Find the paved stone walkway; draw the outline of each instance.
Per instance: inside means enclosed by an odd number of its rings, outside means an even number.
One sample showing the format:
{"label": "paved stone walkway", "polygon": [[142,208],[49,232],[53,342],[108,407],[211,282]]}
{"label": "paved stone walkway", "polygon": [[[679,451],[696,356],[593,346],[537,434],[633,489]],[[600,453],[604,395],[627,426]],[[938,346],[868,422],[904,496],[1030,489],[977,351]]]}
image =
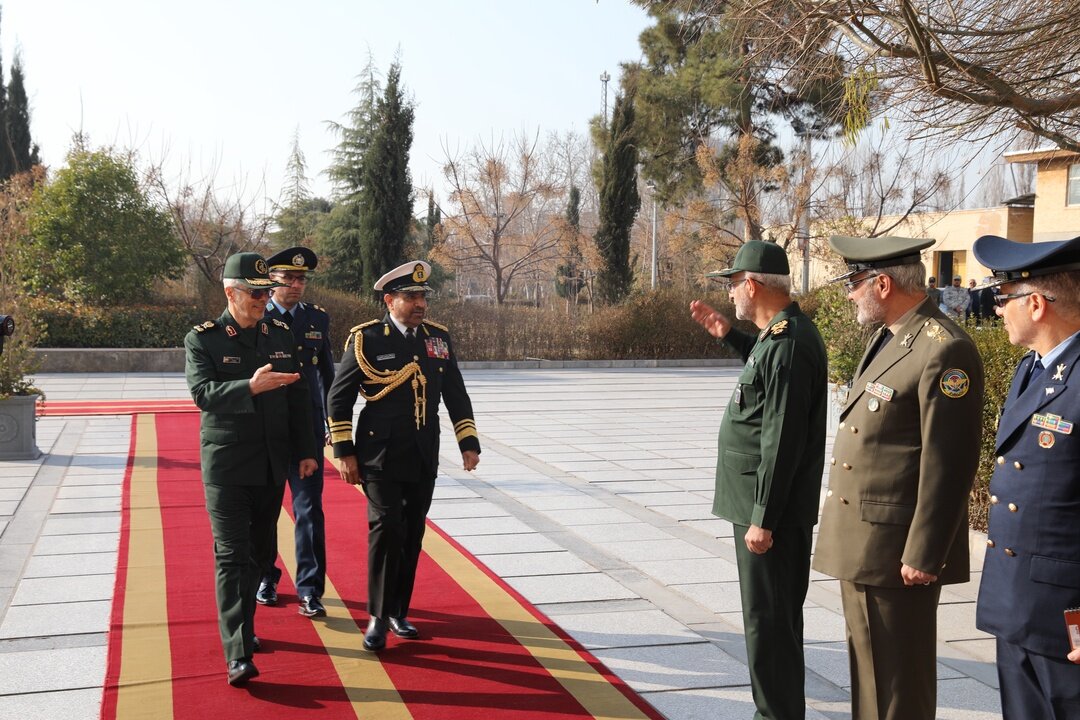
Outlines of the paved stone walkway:
{"label": "paved stone walkway", "polygon": [[[477,472],[463,473],[454,443],[444,443],[444,457],[431,518],[568,632],[672,720],[752,718],[731,525],[710,515],[717,427],[738,372],[732,367],[644,369],[465,370],[484,449]],[[120,520],[120,490],[129,444],[130,417],[41,418],[37,444],[46,453],[38,462],[0,462],[0,717],[86,720],[98,716]],[[973,627],[979,573],[968,584],[944,588],[939,616],[939,719],[978,720],[1000,717],[992,639]],[[805,608],[808,718],[849,718],[849,679],[838,583],[814,572]],[[163,398],[188,397],[180,374],[40,375],[38,382],[52,400]]]}

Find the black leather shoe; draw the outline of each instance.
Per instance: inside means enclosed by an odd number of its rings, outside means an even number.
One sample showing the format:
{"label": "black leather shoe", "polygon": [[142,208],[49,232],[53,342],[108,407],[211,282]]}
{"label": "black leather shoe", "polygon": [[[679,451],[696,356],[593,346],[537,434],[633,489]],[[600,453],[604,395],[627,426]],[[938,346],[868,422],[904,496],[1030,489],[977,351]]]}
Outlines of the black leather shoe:
{"label": "black leather shoe", "polygon": [[229,662],[227,671],[228,683],[233,686],[239,686],[244,684],[249,680],[258,676],[259,671],[250,659],[244,658],[239,660],[234,660]]}
{"label": "black leather shoe", "polygon": [[415,639],[419,637],[418,629],[413,625],[404,617],[389,617],[388,622],[389,628],[397,637],[405,639]]}
{"label": "black leather shoe", "polygon": [[301,598],[298,613],[306,617],[321,617],[326,615],[326,610],[318,597],[312,596],[305,596]]}
{"label": "black leather shoe", "polygon": [[387,624],[385,620],[375,617],[371,617],[364,636],[363,645],[364,649],[375,652],[384,649],[386,642],[386,636]]}
{"label": "black leather shoe", "polygon": [[267,581],[261,581],[255,597],[256,602],[263,605],[272,606],[276,605],[278,601],[278,596],[276,590],[276,583]]}

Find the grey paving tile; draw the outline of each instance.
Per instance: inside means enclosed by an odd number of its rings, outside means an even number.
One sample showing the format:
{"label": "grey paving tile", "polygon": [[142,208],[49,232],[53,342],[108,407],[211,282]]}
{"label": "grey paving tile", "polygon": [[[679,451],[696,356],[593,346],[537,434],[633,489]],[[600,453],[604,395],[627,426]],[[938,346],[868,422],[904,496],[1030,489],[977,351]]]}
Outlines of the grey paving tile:
{"label": "grey paving tile", "polygon": [[713,557],[710,552],[685,541],[677,539],[630,541],[597,544],[600,548],[620,559],[628,561],[666,560]]}
{"label": "grey paving tile", "polygon": [[990,637],[985,639],[953,641],[949,641],[949,645],[961,651],[970,656],[990,665],[996,665],[996,639]]}
{"label": "grey paving tile", "polygon": [[649,508],[655,512],[680,522],[699,521],[708,521],[716,519],[711,510],[711,501],[707,502],[699,496],[696,504],[668,505],[654,505]]}
{"label": "grey paving tile", "polygon": [[632,688],[640,692],[694,688],[707,688],[749,686],[749,675],[745,665],[728,655],[711,643],[697,643],[684,645],[663,645],[647,647],[600,649],[594,650],[593,654],[618,675]]}
{"label": "grey paving tile", "polygon": [[448,499],[475,498],[480,496],[473,491],[460,485],[437,485],[432,496],[436,501]]}
{"label": "grey paving tile", "polygon": [[623,481],[639,479],[645,479],[648,477],[643,473],[626,469],[607,469],[605,470],[586,470],[574,472],[574,475],[589,483],[600,483],[612,481]]}
{"label": "grey paving tile", "polygon": [[50,511],[51,514],[63,514],[109,512],[117,512],[121,510],[121,499],[118,495],[113,497],[79,497],[55,500]]}
{"label": "grey paving tile", "polygon": [[648,475],[657,470],[685,468],[689,466],[684,462],[675,460],[668,458],[639,459],[633,458],[626,458],[614,462],[621,467],[633,470],[641,471]]}
{"label": "grey paving tile", "polygon": [[938,640],[943,641],[961,641],[985,639],[991,639],[991,635],[976,628],[974,624],[975,606],[974,602],[939,604],[937,617],[938,629]]}
{"label": "grey paving tile", "polygon": [[602,499],[581,493],[576,493],[571,495],[543,496],[522,498],[521,502],[532,509],[542,510],[601,508],[609,507],[607,503]]}
{"label": "grey paving tile", "polygon": [[105,498],[119,498],[122,494],[122,485],[112,485],[91,484],[83,485],[75,485],[66,483],[58,489],[57,498],[64,499]]}
{"label": "grey paving tile", "polygon": [[675,491],[673,492],[651,492],[619,493],[625,498],[645,507],[687,505],[704,506],[704,501],[702,497],[685,491]]}
{"label": "grey paving tile", "polygon": [[523,577],[507,579],[508,583],[534,604],[582,602],[605,600],[631,599],[639,596],[603,573],[592,573],[588,574],[568,575],[559,576],[556,582],[550,577]]}
{"label": "grey paving tile", "polygon": [[567,509],[552,509],[542,511],[545,515],[566,526],[570,527],[582,525],[622,524],[633,523],[637,521],[633,516],[615,508],[603,507],[601,508]]}
{"label": "grey paving tile", "polygon": [[702,558],[636,561],[631,564],[665,585],[678,585],[696,583],[721,582],[738,579],[737,569],[734,563],[720,558]]}
{"label": "grey paving tile", "polygon": [[486,556],[494,554],[507,554],[563,551],[564,548],[543,535],[535,532],[512,534],[479,535],[456,537],[454,538],[471,553],[478,556]]}
{"label": "grey paving tile", "polygon": [[[74,689],[99,687],[105,674],[105,662],[106,650],[104,646],[85,648],[60,648],[0,653],[0,693],[3,697],[4,717],[15,718],[44,718],[53,716],[40,714],[40,710],[29,715],[10,715],[12,695]],[[69,699],[76,699],[69,693],[63,693]],[[82,718],[97,717],[87,715]]]}
{"label": "grey paving tile", "polygon": [[717,518],[706,520],[690,520],[682,521],[680,524],[700,531],[714,538],[732,538],[734,533],[732,525],[729,521]]}
{"label": "grey paving tile", "polygon": [[26,605],[10,607],[0,626],[0,638],[15,638],[44,637],[70,634],[103,633],[108,631],[111,601],[88,601],[84,602],[43,605]]}
{"label": "grey paving tile", "polygon": [[602,543],[628,541],[671,539],[671,535],[647,523],[637,521],[620,524],[588,525],[576,525],[571,528],[573,533],[592,543]]}
{"label": "grey paving tile", "polygon": [[119,532],[108,533],[61,535],[41,536],[34,547],[34,556],[79,553],[114,552],[118,550]]}
{"label": "grey paving tile", "polygon": [[741,599],[739,586],[737,581],[670,585],[672,589],[690,598],[703,607],[715,613],[736,613],[741,612]]}
{"label": "grey paving tile", "polygon": [[[751,718],[756,711],[751,690],[748,686],[728,688],[703,688],[688,690],[643,693],[642,697],[668,718],[680,720],[716,720],[720,718]],[[830,714],[826,715],[811,707],[807,707],[805,720],[837,720],[841,716]]]}
{"label": "grey paving tile", "polygon": [[480,502],[450,502],[434,503],[429,512],[428,517],[432,518],[438,525],[440,520],[449,519],[482,518],[507,517],[509,513],[490,502],[482,501]]}
{"label": "grey paving tile", "polygon": [[0,502],[17,502],[21,500],[25,494],[27,488],[23,487],[17,487],[13,488],[0,488]]}
{"label": "grey paving tile", "polygon": [[985,718],[1000,717],[1001,711],[999,694],[973,679],[967,678],[938,680],[938,704],[937,717],[941,720],[981,720]]}
{"label": "grey paving tile", "polygon": [[111,600],[115,582],[114,574],[92,575],[35,578],[25,578],[20,581],[12,600],[12,605],[37,605],[99,600]]}
{"label": "grey paving tile", "polygon": [[13,516],[16,512],[20,503],[20,500],[11,500],[7,501],[0,501],[0,515],[9,516]]}
{"label": "grey paving tile", "polygon": [[76,690],[58,691],[6,696],[2,699],[5,716],[24,720],[85,720],[99,717],[102,692],[100,688],[89,688]]}
{"label": "grey paving tile", "polygon": [[42,531],[42,535],[85,534],[107,532],[115,532],[119,530],[120,522],[119,514],[84,517],[51,516],[47,519]]}
{"label": "grey paving tile", "polygon": [[23,578],[60,577],[83,575],[106,574],[114,574],[117,563],[117,554],[113,552],[98,552],[61,555],[50,555],[32,556],[29,560]]}
{"label": "grey paving tile", "polygon": [[549,613],[550,617],[587,649],[646,646],[705,642],[699,635],[658,609],[651,610],[573,614],[561,614]]}
{"label": "grey paving tile", "polygon": [[485,565],[502,578],[533,576],[545,576],[590,573],[597,572],[595,568],[569,552],[556,552],[524,553],[515,554],[489,555],[481,558]]}
{"label": "grey paving tile", "polygon": [[518,519],[510,517],[492,518],[448,519],[437,521],[437,525],[453,537],[473,535],[488,535],[522,533],[533,533],[533,529]]}

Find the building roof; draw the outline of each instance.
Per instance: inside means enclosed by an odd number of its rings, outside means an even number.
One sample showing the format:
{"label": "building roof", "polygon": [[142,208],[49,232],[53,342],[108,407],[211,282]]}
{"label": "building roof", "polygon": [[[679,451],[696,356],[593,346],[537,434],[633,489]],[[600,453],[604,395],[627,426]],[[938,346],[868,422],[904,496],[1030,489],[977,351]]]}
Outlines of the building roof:
{"label": "building roof", "polygon": [[1027,163],[1061,159],[1071,159],[1080,158],[1080,153],[1056,147],[1048,147],[1031,150],[1021,150],[1004,152],[1003,157],[1007,163]]}

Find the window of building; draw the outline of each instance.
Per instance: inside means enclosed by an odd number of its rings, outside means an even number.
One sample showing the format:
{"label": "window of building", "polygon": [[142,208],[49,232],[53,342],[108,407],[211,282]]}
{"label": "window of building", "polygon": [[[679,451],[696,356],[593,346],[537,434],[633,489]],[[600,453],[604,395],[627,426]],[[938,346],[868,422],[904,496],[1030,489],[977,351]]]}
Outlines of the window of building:
{"label": "window of building", "polygon": [[1068,171],[1067,190],[1067,205],[1073,206],[1080,205],[1080,164],[1071,164]]}

